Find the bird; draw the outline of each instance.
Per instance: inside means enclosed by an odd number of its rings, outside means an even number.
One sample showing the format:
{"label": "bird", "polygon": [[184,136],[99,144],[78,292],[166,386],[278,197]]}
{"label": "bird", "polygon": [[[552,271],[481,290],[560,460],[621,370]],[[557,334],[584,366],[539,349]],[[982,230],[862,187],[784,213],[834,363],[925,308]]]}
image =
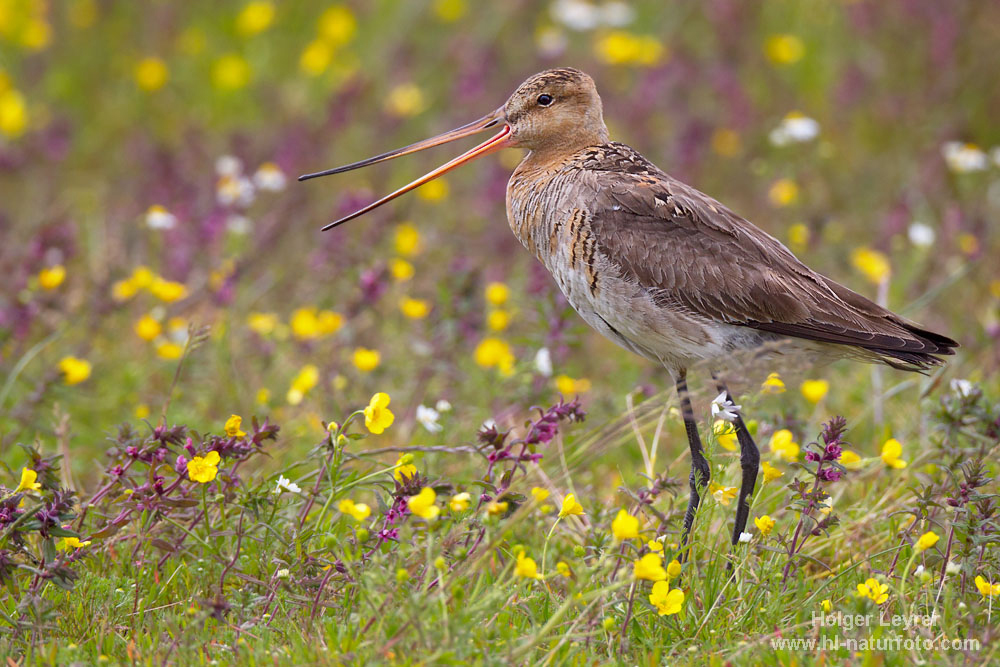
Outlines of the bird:
{"label": "bird", "polygon": [[578,69],[566,67],[543,71],[526,79],[501,107],[477,120],[434,137],[348,165],[300,176],[300,181],[349,171],[420,151],[497,127],[499,131],[486,141],[379,200],[323,227],[324,231],[358,217],[470,161],[510,146],[527,151],[509,179],[506,194],[507,221],[516,237],[545,266],[572,307],[593,328],[618,345],[663,367],[676,387],[691,457],[688,504],[682,524],[685,550],[699,504],[711,479],[687,384],[689,367],[710,367],[740,447],[741,482],[732,537],[735,546],[745,529],[760,463],[759,450],[721,375],[713,370],[740,352],[785,345],[816,358],[849,357],[909,371],[925,372],[953,354],[959,343],[910,321],[806,266],[782,243],[713,198],[670,176],[628,145],[611,140],[603,116],[603,105],[593,78]]}

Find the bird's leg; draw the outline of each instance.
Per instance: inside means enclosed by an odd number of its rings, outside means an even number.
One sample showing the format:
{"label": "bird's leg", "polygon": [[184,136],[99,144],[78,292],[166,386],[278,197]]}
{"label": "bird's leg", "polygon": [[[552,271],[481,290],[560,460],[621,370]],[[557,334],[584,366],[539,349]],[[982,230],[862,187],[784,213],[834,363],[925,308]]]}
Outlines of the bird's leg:
{"label": "bird's leg", "polygon": [[688,539],[696,511],[700,503],[699,487],[704,488],[708,486],[710,479],[710,468],[707,460],[704,455],[688,391],[686,379],[686,370],[681,370],[678,374],[676,384],[680,404],[684,423],[689,443],[692,461],[692,467],[689,479],[690,491],[689,502],[684,520],[684,527],[682,541],[682,549],[687,546]]}
{"label": "bird's leg", "polygon": [[[740,536],[745,530],[749,515],[750,503],[759,469],[760,456],[758,448],[739,413],[733,422],[740,447],[741,455],[740,459],[742,472],[734,529],[732,537],[732,544],[737,545]],[[723,381],[714,374],[719,392],[725,393],[727,402],[734,403],[733,398]]]}

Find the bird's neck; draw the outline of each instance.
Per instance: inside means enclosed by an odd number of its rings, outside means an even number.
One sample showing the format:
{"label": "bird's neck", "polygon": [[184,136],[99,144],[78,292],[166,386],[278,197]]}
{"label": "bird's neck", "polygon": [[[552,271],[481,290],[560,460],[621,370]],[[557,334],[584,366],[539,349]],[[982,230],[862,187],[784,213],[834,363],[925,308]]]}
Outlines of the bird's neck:
{"label": "bird's neck", "polygon": [[531,147],[520,164],[517,171],[547,171],[558,168],[574,155],[587,148],[603,145],[611,141],[607,130],[602,123],[599,128],[583,130],[575,133],[561,136],[548,142],[539,143]]}

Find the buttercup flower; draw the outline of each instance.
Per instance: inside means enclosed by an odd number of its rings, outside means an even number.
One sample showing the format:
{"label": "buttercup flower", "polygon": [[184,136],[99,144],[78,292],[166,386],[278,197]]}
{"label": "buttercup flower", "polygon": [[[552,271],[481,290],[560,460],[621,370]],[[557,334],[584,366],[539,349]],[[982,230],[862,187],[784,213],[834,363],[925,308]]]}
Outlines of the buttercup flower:
{"label": "buttercup flower", "polygon": [[368,406],[364,410],[365,424],[369,431],[374,434],[382,434],[394,421],[394,415],[388,408],[390,401],[390,396],[382,391],[373,395]]}
{"label": "buttercup flower", "polygon": [[733,424],[721,419],[717,419],[713,424],[713,432],[719,445],[730,451],[737,451],[739,447],[735,428]]}
{"label": "buttercup flower", "polygon": [[66,268],[62,265],[56,265],[41,270],[38,275],[39,286],[43,289],[48,290],[53,290],[57,288],[64,282],[66,275]]}
{"label": "buttercup flower", "polygon": [[41,484],[37,480],[37,472],[27,467],[22,467],[20,482],[14,492],[14,493],[18,493],[22,491],[36,491],[41,489]]}
{"label": "buttercup flower", "polygon": [[975,578],[975,583],[978,590],[983,597],[991,597],[1000,595],[1000,583],[992,583],[988,581],[981,575]]}
{"label": "buttercup flower", "polygon": [[409,319],[423,319],[430,313],[431,309],[430,303],[426,300],[407,297],[403,297],[399,303],[399,308],[403,315]]}
{"label": "buttercup flower", "polygon": [[829,381],[820,379],[818,380],[806,380],[801,384],[800,389],[803,396],[811,403],[815,404],[821,401],[827,395],[829,388]]}
{"label": "buttercup flower", "polygon": [[882,445],[881,457],[882,461],[888,466],[895,469],[901,469],[907,467],[907,462],[901,459],[902,450],[902,446],[900,442],[894,438],[891,438]]}
{"label": "buttercup flower", "polygon": [[417,467],[411,463],[413,455],[405,454],[400,456],[395,465],[393,475],[396,480],[402,482],[404,477],[412,479],[417,474]]}
{"label": "buttercup flower", "polygon": [[784,475],[784,472],[778,469],[769,462],[765,461],[761,463],[761,470],[765,484],[778,479]]}
{"label": "buttercup flower", "polygon": [[212,481],[216,478],[218,471],[218,465],[221,459],[220,455],[217,451],[213,450],[207,453],[204,457],[196,456],[186,463],[188,476],[192,481],[200,483],[208,483]]}
{"label": "buttercup flower", "polygon": [[508,286],[501,282],[490,282],[485,289],[485,298],[492,306],[502,306],[508,300],[510,291]]}
{"label": "buttercup flower", "polygon": [[657,581],[653,586],[652,590],[649,596],[649,600],[652,605],[656,607],[660,616],[675,614],[680,612],[685,598],[684,592],[680,589],[670,589],[669,584],[665,581]]}
{"label": "buttercup flower", "polygon": [[794,441],[794,437],[791,431],[787,429],[780,429],[772,435],[769,445],[772,455],[776,457],[779,457],[788,462],[795,462],[798,458],[800,448],[798,444]]}
{"label": "buttercup flower", "polygon": [[667,579],[667,573],[662,564],[662,557],[655,553],[649,553],[634,561],[634,576],[636,579],[653,581],[663,581]]}
{"label": "buttercup flower", "polygon": [[857,596],[869,598],[879,605],[885,603],[888,599],[888,586],[879,582],[873,578],[869,578],[863,583],[857,584]]}
{"label": "buttercup flower", "polygon": [[674,559],[667,565],[666,570],[667,575],[669,579],[673,579],[678,577],[681,573],[682,567],[678,560]]}
{"label": "buttercup flower", "polygon": [[658,553],[662,554],[664,547],[663,542],[658,539],[654,539],[647,542],[647,547],[651,552]]}
{"label": "buttercup flower", "polygon": [[364,521],[371,513],[370,507],[364,503],[356,503],[350,499],[342,499],[338,505],[338,510],[342,513],[351,516],[355,521],[360,522]]}
{"label": "buttercup flower", "polygon": [[728,506],[732,500],[736,497],[738,489],[735,487],[728,487],[720,485],[714,482],[711,482],[708,490],[715,500],[725,506]]}
{"label": "buttercup flower", "polygon": [[241,430],[242,417],[233,413],[226,421],[224,429],[227,436],[232,437],[245,437],[246,433]]}
{"label": "buttercup flower", "polygon": [[59,369],[63,374],[65,384],[70,385],[75,385],[83,382],[89,378],[91,374],[92,367],[89,361],[81,359],[71,356],[67,356],[60,360],[58,365]]}
{"label": "buttercup flower", "polygon": [[939,541],[939,536],[932,531],[930,531],[923,534],[917,541],[914,548],[919,552],[924,551],[934,546]]}
{"label": "buttercup flower", "polygon": [[570,567],[564,561],[560,561],[556,563],[556,569],[559,574],[565,577],[570,577],[572,573]]}
{"label": "buttercup flower", "polygon": [[882,253],[876,250],[865,247],[861,247],[854,250],[851,255],[852,262],[857,269],[873,284],[879,284],[889,278],[891,271],[891,267],[888,258]]}
{"label": "buttercup flower", "polygon": [[509,510],[509,503],[505,501],[491,501],[486,505],[487,513],[491,516],[498,517],[503,515]]}
{"label": "buttercup flower", "polygon": [[619,541],[636,538],[639,536],[639,519],[629,514],[626,510],[621,509],[612,523],[612,531],[615,537]]}
{"label": "buttercup flower", "polygon": [[542,579],[542,575],[538,573],[537,564],[533,559],[526,556],[523,551],[519,551],[517,555],[517,559],[515,567],[515,575],[520,578],[538,579]]}
{"label": "buttercup flower", "polygon": [[843,450],[839,462],[840,464],[849,469],[857,469],[861,467],[861,460],[857,453],[850,450]]}
{"label": "buttercup flower", "polygon": [[471,498],[470,494],[466,492],[462,492],[452,496],[449,502],[449,508],[454,512],[462,512],[468,509],[470,505]]}
{"label": "buttercup flower", "polygon": [[477,364],[484,368],[497,368],[501,375],[508,376],[513,373],[513,367],[516,359],[509,344],[501,339],[489,337],[482,340],[477,346],[474,352],[474,358]]}
{"label": "buttercup flower", "polygon": [[775,524],[775,521],[767,515],[762,516],[754,519],[755,524],[762,536],[767,536],[772,530]]}
{"label": "buttercup flower", "polygon": [[413,514],[427,520],[432,520],[438,516],[440,511],[436,504],[436,492],[430,487],[423,487],[417,495],[408,497],[408,507]]}
{"label": "buttercup flower", "polygon": [[558,392],[566,396],[571,396],[589,392],[592,386],[590,380],[585,378],[577,379],[572,378],[566,375],[559,375],[554,379],[554,383]]}
{"label": "buttercup flower", "polygon": [[543,488],[539,487],[533,487],[530,492],[536,503],[540,503],[544,502],[550,495],[549,491]]}
{"label": "buttercup flower", "polygon": [[59,549],[65,550],[82,548],[91,544],[91,540],[82,541],[76,537],[68,536],[63,539]]}
{"label": "buttercup flower", "polygon": [[584,510],[582,506],[576,499],[574,494],[567,494],[564,499],[558,516],[561,518],[572,515],[584,515]]}
{"label": "buttercup flower", "polygon": [[376,350],[360,347],[354,351],[352,358],[355,367],[362,372],[366,373],[371,371],[378,367],[381,359],[380,353]]}
{"label": "buttercup flower", "polygon": [[824,613],[830,613],[833,608],[832,602],[828,599],[824,599],[821,603],[821,608]]}
{"label": "buttercup flower", "polygon": [[767,377],[761,386],[762,390],[766,393],[781,393],[785,391],[785,385],[778,373],[771,372]]}
{"label": "buttercup flower", "polygon": [[416,227],[411,223],[407,222],[399,225],[396,229],[394,235],[394,244],[397,253],[404,257],[410,257],[418,253],[421,248],[420,234]]}
{"label": "buttercup flower", "polygon": [[158,337],[162,331],[162,326],[156,319],[149,314],[147,314],[135,322],[134,326],[134,330],[137,336],[146,341],[151,341]]}

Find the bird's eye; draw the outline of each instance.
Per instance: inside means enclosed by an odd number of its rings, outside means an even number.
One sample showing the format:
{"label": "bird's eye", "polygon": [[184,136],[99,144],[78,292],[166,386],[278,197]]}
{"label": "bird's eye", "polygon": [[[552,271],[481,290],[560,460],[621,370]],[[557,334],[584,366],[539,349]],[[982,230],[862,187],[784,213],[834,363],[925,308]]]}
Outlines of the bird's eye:
{"label": "bird's eye", "polygon": [[552,96],[548,94],[541,94],[537,99],[537,103],[541,106],[546,107],[552,104],[553,100]]}

